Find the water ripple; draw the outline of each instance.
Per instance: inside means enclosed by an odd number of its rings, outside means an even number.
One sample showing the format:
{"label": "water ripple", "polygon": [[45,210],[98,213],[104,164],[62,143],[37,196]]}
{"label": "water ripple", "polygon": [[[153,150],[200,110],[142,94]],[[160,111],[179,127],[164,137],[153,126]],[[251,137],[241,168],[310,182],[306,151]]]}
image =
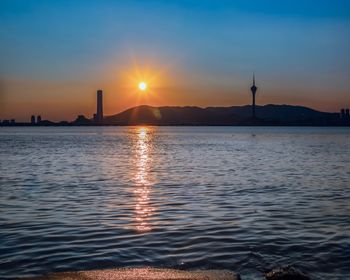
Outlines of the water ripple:
{"label": "water ripple", "polygon": [[228,269],[241,273],[245,279],[262,279],[263,271],[274,266],[293,264],[316,279],[350,279],[350,131],[346,128],[260,128],[202,127],[188,128],[173,127],[83,128],[0,128],[0,153],[1,159],[0,190],[0,278],[5,279],[38,275],[56,271],[144,266],[166,267],[185,269]]}

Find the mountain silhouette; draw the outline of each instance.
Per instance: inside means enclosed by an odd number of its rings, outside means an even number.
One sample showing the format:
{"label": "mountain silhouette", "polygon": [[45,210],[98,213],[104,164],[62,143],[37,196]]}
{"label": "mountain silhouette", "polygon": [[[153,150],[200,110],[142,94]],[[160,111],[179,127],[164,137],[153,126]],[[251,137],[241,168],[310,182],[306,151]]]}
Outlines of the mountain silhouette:
{"label": "mountain silhouette", "polygon": [[155,107],[144,105],[134,107],[115,115],[104,117],[104,124],[109,125],[256,125],[329,125],[336,124],[339,119],[339,113],[330,113],[317,111],[303,106],[281,105],[276,105],[271,104],[263,106],[256,106],[256,114],[257,118],[252,119],[252,107],[249,105],[243,106],[221,107],[210,107],[204,108],[188,106],[184,107],[169,106],[159,107]]}

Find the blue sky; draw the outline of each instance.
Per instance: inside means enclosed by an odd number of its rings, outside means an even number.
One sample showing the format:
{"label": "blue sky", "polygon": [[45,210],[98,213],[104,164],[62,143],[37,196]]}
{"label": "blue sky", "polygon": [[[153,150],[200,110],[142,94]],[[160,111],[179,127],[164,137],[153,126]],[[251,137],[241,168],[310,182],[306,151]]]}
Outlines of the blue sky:
{"label": "blue sky", "polygon": [[[119,93],[123,89],[110,85],[119,81],[115,73],[120,72],[131,63],[137,63],[141,69],[149,60],[160,67],[169,67],[170,84],[165,86],[162,92],[167,88],[173,96],[181,89],[178,99],[170,97],[159,104],[154,99],[152,105],[222,105],[234,105],[246,103],[243,92],[249,85],[252,72],[256,72],[260,87],[260,103],[285,103],[302,104],[329,111],[338,110],[340,106],[350,106],[349,92],[347,85],[350,72],[350,1],[292,1],[252,0],[222,1],[128,0],[111,1],[75,0],[50,1],[28,0],[0,0],[0,76],[2,87],[1,99],[4,118],[17,107],[26,109],[26,105],[18,102],[28,100],[28,110],[44,97],[48,100],[59,100],[58,94],[50,90],[49,85],[64,88],[62,95],[67,97],[71,95],[67,85],[73,83],[74,92],[79,98],[98,85]],[[110,114],[136,103],[124,101],[110,107]],[[93,99],[87,101],[82,113],[86,113],[92,108]],[[73,109],[64,116],[70,117],[79,112]],[[54,113],[53,118],[60,118],[59,114]],[[41,82],[47,86],[43,87],[37,86]],[[50,110],[42,112],[50,116]],[[19,82],[26,86],[19,87]]]}

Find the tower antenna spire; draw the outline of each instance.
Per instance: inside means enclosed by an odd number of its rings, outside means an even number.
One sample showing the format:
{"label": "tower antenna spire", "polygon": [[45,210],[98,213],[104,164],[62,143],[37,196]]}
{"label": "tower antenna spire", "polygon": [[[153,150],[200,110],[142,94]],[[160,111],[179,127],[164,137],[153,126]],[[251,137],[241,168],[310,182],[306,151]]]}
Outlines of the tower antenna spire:
{"label": "tower antenna spire", "polygon": [[253,85],[251,86],[252,98],[252,119],[255,119],[256,117],[256,112],[255,97],[257,90],[258,89],[255,84],[255,72],[253,72]]}

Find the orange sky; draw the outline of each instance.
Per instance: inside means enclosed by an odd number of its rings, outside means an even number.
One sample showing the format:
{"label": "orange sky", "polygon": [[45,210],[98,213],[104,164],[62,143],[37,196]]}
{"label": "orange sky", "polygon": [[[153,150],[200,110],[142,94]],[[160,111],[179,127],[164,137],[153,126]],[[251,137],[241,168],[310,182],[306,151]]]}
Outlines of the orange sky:
{"label": "orange sky", "polygon": [[[242,105],[251,103],[249,76],[245,81],[232,81],[232,89],[225,83],[222,87],[217,83],[188,75],[178,82],[179,76],[175,75],[173,79],[167,77],[168,73],[157,73],[153,75],[148,70],[143,73],[126,71],[113,81],[107,80],[102,83],[88,80],[84,82],[78,81],[46,81],[24,80],[6,80],[2,85],[0,98],[1,106],[0,119],[14,118],[18,121],[29,121],[31,114],[40,115],[45,119],[56,121],[63,120],[73,120],[78,115],[82,114],[90,118],[96,110],[96,90],[101,87],[104,91],[104,115],[114,114],[134,106],[145,104],[156,106],[223,106]],[[258,86],[257,103],[260,105],[272,103],[279,104],[289,104],[302,105],[325,111],[339,111],[341,104],[341,100],[332,98],[332,92],[327,93],[325,89],[312,88],[308,89],[292,88],[284,91],[277,85],[266,84],[258,79]],[[140,81],[147,81],[148,87],[147,92],[141,92],[137,86]],[[346,93],[344,92],[344,100],[346,100]]]}
{"label": "orange sky", "polygon": [[[172,60],[172,63],[153,58],[149,59],[143,59],[130,55],[128,59],[121,60],[113,59],[103,65],[99,65],[70,79],[52,80],[46,80],[23,78],[9,78],[1,80],[0,89],[0,102],[1,106],[0,119],[8,119],[15,118],[18,122],[29,121],[31,115],[41,115],[43,119],[55,121],[67,120],[71,121],[82,114],[91,119],[96,110],[96,90],[100,88],[104,90],[104,115],[110,115],[115,114],[134,106],[147,104],[153,106],[229,106],[251,104],[250,88],[252,81],[252,74],[249,70],[242,73],[217,75],[209,70],[192,72],[183,69],[187,69],[180,60]],[[335,99],[332,88],[334,76],[323,78],[322,87],[316,78],[295,75],[293,83],[293,76],[280,75],[276,77],[268,74],[256,73],[258,90],[257,97],[257,105],[271,104],[281,104],[302,105],[323,111],[338,112],[342,106],[348,106],[345,102],[350,100],[346,92],[337,88]],[[139,91],[138,84],[142,81],[147,82],[148,88],[146,92]],[[328,87],[324,85],[328,78],[332,81]]]}

